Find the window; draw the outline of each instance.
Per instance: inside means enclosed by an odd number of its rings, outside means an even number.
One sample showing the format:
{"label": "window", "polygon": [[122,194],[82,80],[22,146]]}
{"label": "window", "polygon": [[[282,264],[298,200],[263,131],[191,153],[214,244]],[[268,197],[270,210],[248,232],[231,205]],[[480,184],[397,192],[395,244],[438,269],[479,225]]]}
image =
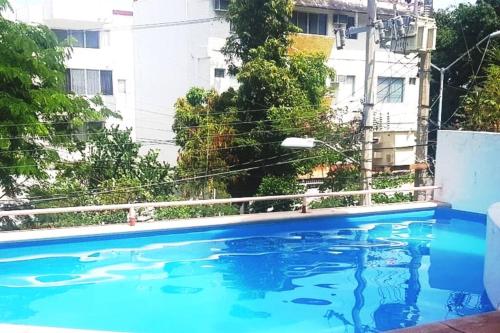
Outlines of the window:
{"label": "window", "polygon": [[113,95],[112,71],[102,70],[68,69],[67,72],[67,88],[68,90],[80,95],[95,95],[99,94],[106,95]]}
{"label": "window", "polygon": [[86,94],[86,85],[85,70],[81,69],[73,69],[69,70],[69,78],[70,90],[76,94],[82,95]]}
{"label": "window", "polygon": [[214,73],[215,77],[218,78],[224,78],[225,76],[225,69],[221,68],[215,68]]}
{"label": "window", "polygon": [[120,93],[124,93],[124,95],[127,91],[126,86],[126,80],[122,79],[119,79],[117,80],[118,84],[118,92]]}
{"label": "window", "polygon": [[96,95],[100,93],[100,74],[98,70],[86,70],[86,76],[87,74],[86,80],[87,84],[86,93],[88,95]]}
{"label": "window", "polygon": [[312,34],[323,35],[327,35],[327,14],[322,14],[299,12],[293,12],[292,23],[301,29],[303,33]]}
{"label": "window", "polygon": [[377,94],[377,98],[378,102],[385,103],[403,103],[404,87],[404,78],[378,77]]}
{"label": "window", "polygon": [[86,47],[85,46],[85,32],[82,30],[70,30],[69,33],[70,42],[73,47],[82,48]]}
{"label": "window", "polygon": [[229,6],[229,0],[214,0],[214,9],[217,11],[227,11]]}
{"label": "window", "polygon": [[57,38],[59,42],[69,42],[73,47],[84,48],[100,48],[100,33],[97,31],[73,30],[54,29],[53,31]]}
{"label": "window", "polygon": [[416,85],[416,78],[412,77],[414,78],[409,78],[409,84],[412,85]]}
{"label": "window", "polygon": [[[356,25],[355,21],[355,17],[339,14],[334,14],[333,16],[333,20],[334,24],[343,24],[347,27],[345,28],[355,27]],[[357,39],[357,34],[353,34],[349,36],[346,35],[346,38],[351,39]]]}
{"label": "window", "polygon": [[99,32],[97,31],[86,31],[85,34],[85,47],[88,48],[99,48]]}
{"label": "window", "polygon": [[113,95],[113,88],[112,75],[112,71],[106,70],[104,71],[100,71],[100,76],[101,90],[100,90],[103,95]]}
{"label": "window", "polygon": [[336,90],[335,92],[336,98],[336,103],[348,102],[355,94],[355,76],[347,75],[337,75],[336,80],[334,86]]}

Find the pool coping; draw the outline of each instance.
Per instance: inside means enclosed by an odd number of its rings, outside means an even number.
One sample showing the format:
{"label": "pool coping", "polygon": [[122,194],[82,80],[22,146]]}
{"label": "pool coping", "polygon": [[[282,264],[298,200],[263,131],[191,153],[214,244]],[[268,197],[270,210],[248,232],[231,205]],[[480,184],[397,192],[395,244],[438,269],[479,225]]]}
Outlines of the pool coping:
{"label": "pool coping", "polygon": [[500,311],[493,311],[493,312],[472,316],[467,316],[460,318],[440,322],[417,326],[409,328],[391,331],[386,333],[496,333],[500,332]]}
{"label": "pool coping", "polygon": [[441,207],[452,207],[447,203],[431,201],[425,202],[403,203],[356,207],[332,208],[310,210],[306,213],[295,212],[281,212],[214,217],[167,220],[151,222],[144,222],[131,226],[125,223],[121,224],[77,227],[45,229],[0,232],[0,245],[6,244],[39,241],[72,239],[70,238],[115,235],[124,235],[145,232],[159,232],[210,227],[219,227],[268,222],[285,222],[296,219],[312,218],[334,216],[351,216],[374,213],[390,213],[440,208]]}
{"label": "pool coping", "polygon": [[90,330],[86,330],[68,329],[51,327],[31,326],[22,325],[0,324],[0,332],[5,333],[124,333],[122,332],[100,331]]}

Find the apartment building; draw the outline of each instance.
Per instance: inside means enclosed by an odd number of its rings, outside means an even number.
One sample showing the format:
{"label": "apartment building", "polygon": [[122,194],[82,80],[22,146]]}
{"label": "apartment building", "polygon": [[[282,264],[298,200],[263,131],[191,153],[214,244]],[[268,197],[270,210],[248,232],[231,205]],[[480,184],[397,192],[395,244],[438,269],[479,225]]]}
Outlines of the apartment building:
{"label": "apartment building", "polygon": [[125,0],[10,0],[13,11],[7,14],[10,19],[21,21],[30,24],[44,24],[53,30],[59,40],[64,41],[70,41],[72,45],[71,57],[66,61],[67,71],[67,88],[74,93],[91,97],[100,94],[107,107],[121,115],[122,119],[110,119],[106,125],[119,125],[124,128],[129,127],[135,128],[136,121],[134,96],[135,96],[133,44],[132,26],[133,22],[133,0]]}
{"label": "apartment building", "polygon": [[[376,67],[375,71],[377,86],[374,109],[375,137],[373,162],[375,168],[382,169],[386,168],[395,169],[408,168],[415,160],[415,135],[417,123],[418,99],[418,59],[415,54],[403,55],[394,53],[379,44],[376,53]],[[338,112],[340,121],[345,122],[361,118],[362,103],[364,95],[365,71],[365,53],[366,41],[365,34],[346,36],[345,45],[341,48],[339,35],[335,33],[336,29],[367,25],[366,1],[354,0],[297,0],[293,18],[304,33],[312,35],[334,36],[336,42],[328,60],[328,65],[334,69],[337,75],[334,84],[336,90],[332,105]],[[404,1],[378,0],[378,19],[386,19],[396,14],[413,12],[413,8]],[[427,7],[421,7],[422,12]]]}
{"label": "apartment building", "polygon": [[[185,94],[190,87],[197,86],[222,91],[237,84],[236,80],[227,74],[227,66],[220,51],[230,31],[230,24],[223,19],[230,0],[137,0],[134,6],[134,18],[136,27],[134,31],[135,49],[136,108],[138,118],[136,129],[138,137],[157,144],[162,153],[161,157],[172,163],[176,160],[178,148],[168,143],[175,137],[171,128],[174,114],[174,105],[177,99]],[[417,115],[418,86],[417,67],[418,60],[415,55],[403,56],[379,47],[377,51],[376,71],[378,87],[375,109],[376,137],[378,141],[374,155],[374,165],[379,167],[406,168],[415,161],[415,135]],[[337,72],[337,80],[332,83],[336,88],[332,106],[342,114],[341,121],[349,121],[361,117],[364,81],[365,39],[364,33],[348,37],[344,49],[337,49],[338,37],[328,55],[328,64]],[[335,29],[341,27],[362,26],[367,24],[366,1],[356,0],[297,0],[293,20],[303,31],[303,36],[335,38]],[[396,12],[408,12],[412,9],[403,1],[378,0],[379,17],[391,17]]]}

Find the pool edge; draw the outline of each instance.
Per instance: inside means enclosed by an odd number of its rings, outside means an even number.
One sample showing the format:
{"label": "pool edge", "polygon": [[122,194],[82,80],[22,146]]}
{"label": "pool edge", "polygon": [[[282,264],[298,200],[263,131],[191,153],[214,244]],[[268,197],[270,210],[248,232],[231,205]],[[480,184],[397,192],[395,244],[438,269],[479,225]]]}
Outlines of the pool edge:
{"label": "pool edge", "polygon": [[70,329],[53,327],[31,326],[24,325],[2,324],[0,323],[0,332],[7,333],[121,333],[119,332],[104,331],[86,330]]}
{"label": "pool edge", "polygon": [[423,202],[356,207],[334,208],[310,210],[308,213],[290,212],[280,212],[203,218],[181,219],[139,223],[135,226],[131,226],[124,224],[78,227],[51,229],[29,230],[0,232],[0,245],[18,243],[38,241],[60,240],[81,237],[91,237],[111,235],[124,235],[144,232],[186,230],[200,228],[219,227],[268,222],[277,222],[298,219],[334,216],[352,216],[377,213],[393,213],[417,210],[422,210],[440,208],[450,208],[451,204],[434,201],[432,202]]}

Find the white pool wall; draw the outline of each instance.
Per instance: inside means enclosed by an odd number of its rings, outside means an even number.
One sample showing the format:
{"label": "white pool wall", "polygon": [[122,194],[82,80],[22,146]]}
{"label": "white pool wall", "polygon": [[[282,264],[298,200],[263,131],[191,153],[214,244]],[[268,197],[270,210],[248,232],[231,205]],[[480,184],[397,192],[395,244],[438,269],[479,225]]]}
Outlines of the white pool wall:
{"label": "white pool wall", "polygon": [[485,260],[485,268],[484,281],[486,290],[490,300],[492,302],[493,306],[500,310],[500,202],[491,206],[488,211],[487,234],[487,244]]}
{"label": "white pool wall", "polygon": [[489,207],[493,204],[500,201],[500,133],[495,133],[460,131],[438,131],[435,184],[443,187],[435,192],[435,200],[450,203],[454,209],[486,214]]}

